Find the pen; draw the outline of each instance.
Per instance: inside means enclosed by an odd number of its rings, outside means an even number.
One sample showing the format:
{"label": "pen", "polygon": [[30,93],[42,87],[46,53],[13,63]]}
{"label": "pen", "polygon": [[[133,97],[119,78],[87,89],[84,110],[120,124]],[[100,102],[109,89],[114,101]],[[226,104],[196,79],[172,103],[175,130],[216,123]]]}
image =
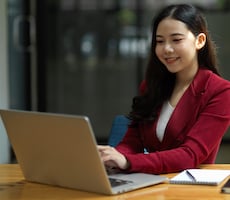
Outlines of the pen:
{"label": "pen", "polygon": [[186,174],[194,181],[196,182],[196,179],[189,170],[186,170]]}

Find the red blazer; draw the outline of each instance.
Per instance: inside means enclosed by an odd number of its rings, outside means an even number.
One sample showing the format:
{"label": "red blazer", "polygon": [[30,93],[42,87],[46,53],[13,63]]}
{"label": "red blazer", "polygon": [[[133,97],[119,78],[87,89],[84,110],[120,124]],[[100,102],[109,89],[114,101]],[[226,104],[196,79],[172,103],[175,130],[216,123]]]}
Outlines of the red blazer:
{"label": "red blazer", "polygon": [[[230,82],[221,78],[207,69],[199,69],[199,70],[193,81],[180,100],[174,110],[166,128],[164,137],[162,142],[159,141],[156,135],[156,129],[157,119],[154,123],[142,124],[135,128],[133,127],[129,127],[124,138],[116,148],[120,152],[126,156],[130,163],[130,168],[126,171],[131,172],[141,172],[157,174],[175,172],[190,168],[194,168],[201,164],[214,163],[219,147],[221,141],[224,134],[227,130],[230,124]],[[146,148],[149,153],[144,155],[143,148]]]}

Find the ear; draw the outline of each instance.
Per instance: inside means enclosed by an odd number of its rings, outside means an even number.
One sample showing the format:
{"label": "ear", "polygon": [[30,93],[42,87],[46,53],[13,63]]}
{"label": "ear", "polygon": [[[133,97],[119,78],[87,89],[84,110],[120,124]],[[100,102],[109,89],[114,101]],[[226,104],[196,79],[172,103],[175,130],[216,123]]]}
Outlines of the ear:
{"label": "ear", "polygon": [[196,39],[196,49],[199,50],[204,47],[204,46],[206,42],[206,35],[204,33],[200,33],[200,35],[199,33]]}

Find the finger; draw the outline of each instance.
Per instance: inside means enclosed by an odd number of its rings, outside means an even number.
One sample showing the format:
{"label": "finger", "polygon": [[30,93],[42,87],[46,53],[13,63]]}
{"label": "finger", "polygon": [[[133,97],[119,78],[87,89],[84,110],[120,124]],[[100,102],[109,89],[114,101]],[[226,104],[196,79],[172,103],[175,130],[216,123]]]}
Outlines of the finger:
{"label": "finger", "polygon": [[97,147],[99,151],[103,151],[111,147],[107,145],[97,145]]}
{"label": "finger", "polygon": [[111,168],[117,168],[117,164],[114,162],[110,160],[106,162],[104,162],[104,163],[106,167]]}

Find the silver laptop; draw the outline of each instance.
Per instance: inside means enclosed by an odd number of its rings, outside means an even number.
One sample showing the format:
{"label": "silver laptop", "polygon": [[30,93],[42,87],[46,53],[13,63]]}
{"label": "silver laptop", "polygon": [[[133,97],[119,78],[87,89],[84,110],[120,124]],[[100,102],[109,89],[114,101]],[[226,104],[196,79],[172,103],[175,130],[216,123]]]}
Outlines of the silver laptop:
{"label": "silver laptop", "polygon": [[46,113],[25,111],[9,110],[0,110],[0,114],[4,125],[18,162],[24,175],[25,179],[29,181],[70,188],[99,193],[108,194],[117,194],[152,185],[161,183],[167,180],[165,176],[139,173],[125,174],[118,174],[108,175],[104,166],[100,158],[95,137],[89,119],[85,116],[77,116]]}

